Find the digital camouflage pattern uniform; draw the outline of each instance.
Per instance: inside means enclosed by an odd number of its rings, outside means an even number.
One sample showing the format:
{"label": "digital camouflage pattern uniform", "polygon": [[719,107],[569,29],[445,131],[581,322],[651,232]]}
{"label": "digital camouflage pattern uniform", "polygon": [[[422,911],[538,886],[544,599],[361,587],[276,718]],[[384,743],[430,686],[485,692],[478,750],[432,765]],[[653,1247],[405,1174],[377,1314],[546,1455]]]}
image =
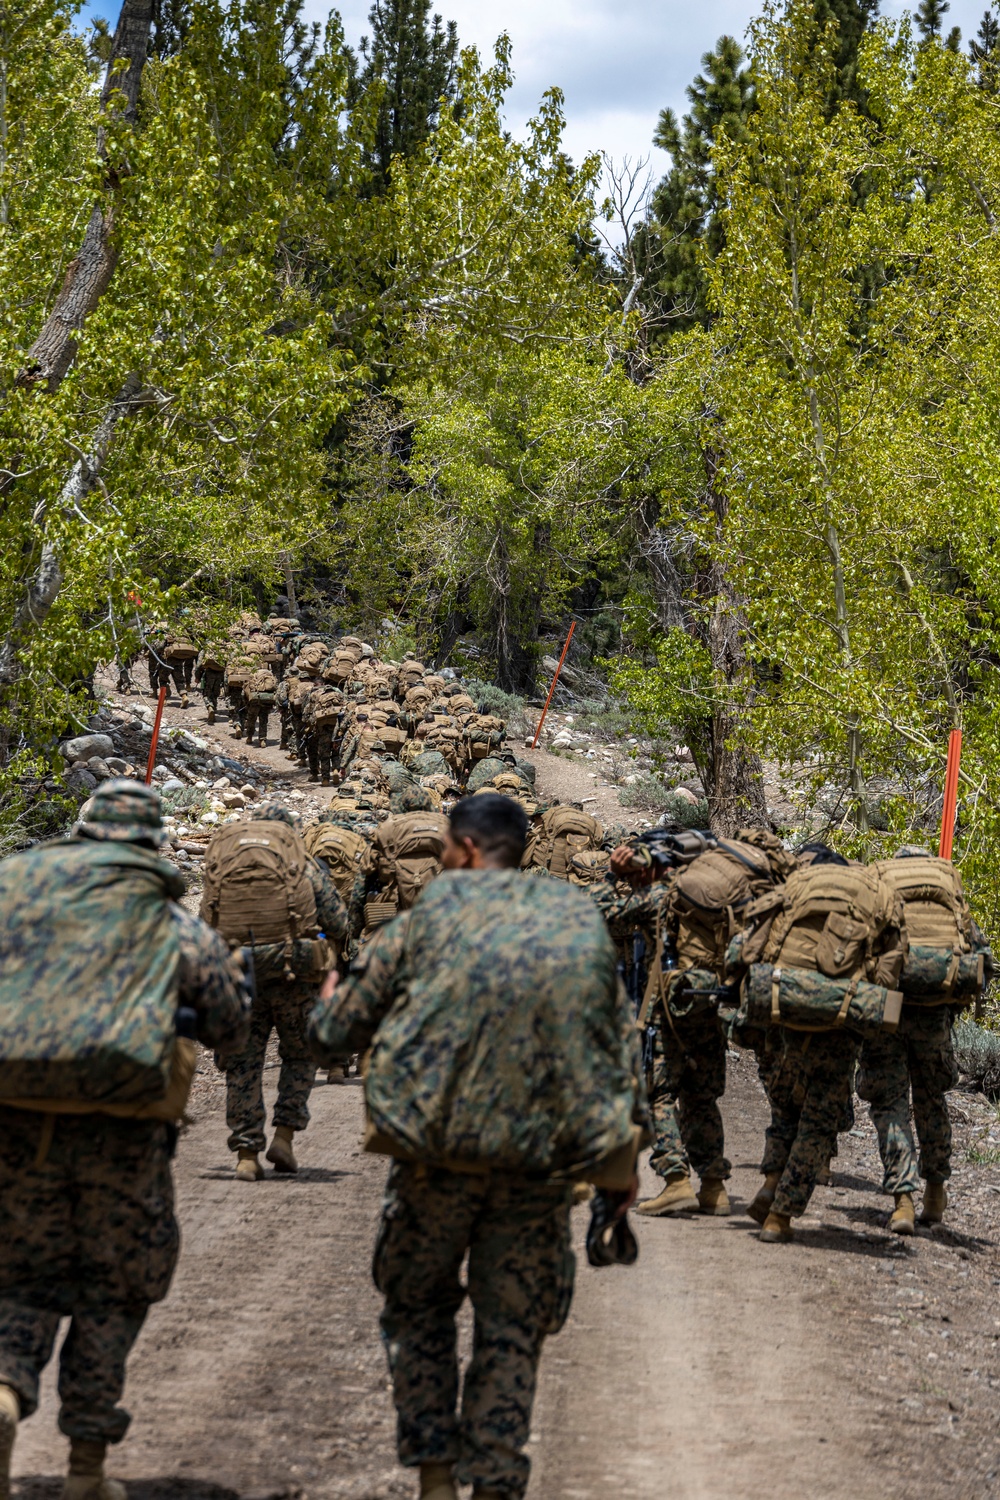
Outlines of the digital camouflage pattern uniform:
{"label": "digital camouflage pattern uniform", "polygon": [[208,722],[214,722],[218,709],[218,700],[223,688],[225,672],[223,668],[206,665],[206,660],[214,662],[220,659],[218,653],[223,648],[216,648],[215,652],[207,655],[204,650],[200,653],[194,668],[194,683],[200,687],[204,702],[208,710]]}
{"label": "digital camouflage pattern uniform", "polygon": [[[284,978],[284,945],[274,944],[253,947],[256,988],[251,1017],[249,1039],[245,1049],[226,1066],[228,1146],[233,1153],[243,1149],[260,1153],[264,1148],[266,1115],[262,1084],[266,1051],[272,1030],[277,1031],[280,1069],[272,1124],[286,1126],[297,1132],[306,1130],[309,1120],[308,1101],[317,1070],[306,1039],[306,1021],[322,977],[311,972],[290,982]],[[310,862],[309,874],[316,902],[318,924],[335,949],[342,946],[348,935],[348,912],[330,878],[318,862]],[[297,827],[295,816],[273,803],[254,815],[257,822],[273,818]],[[308,950],[297,945],[298,954]],[[290,967],[295,971],[295,953]]]}
{"label": "digital camouflage pattern uniform", "polygon": [[[693,1169],[703,1178],[726,1179],[732,1168],[724,1153],[724,1128],[717,1100],[726,1090],[726,1043],[715,1014],[688,1017],[672,1026],[661,997],[655,996],[648,1012],[652,1044],[647,1077],[653,1140],[650,1165],[663,1179]],[[642,933],[646,963],[639,981],[644,991],[647,971],[654,958],[658,924],[662,926],[670,896],[670,881],[661,881],[635,889],[607,878],[586,888],[604,914],[624,966],[627,983],[631,978],[634,933]]]}
{"label": "digital camouflage pattern uniform", "polygon": [[858,1039],[845,1032],[803,1033],[782,1026],[769,1070],[767,1089],[771,1111],[761,1169],[764,1174],[779,1174],[781,1179],[773,1203],[774,1212],[797,1217],[804,1213],[819,1175],[835,1153],[838,1133],[842,1130],[851,1104],[855,1063],[861,1046]]}
{"label": "digital camouflage pattern uniform", "polygon": [[[151,1304],[165,1297],[179,1252],[170,1164],[177,1128],[167,1123],[94,1114],[46,1114],[0,1106],[4,1150],[0,1154],[0,1236],[6,1249],[0,1260],[0,1380],[18,1392],[23,1418],[37,1409],[39,1377],[51,1356],[61,1317],[72,1319],[60,1355],[60,1429],[73,1440],[95,1443],[119,1442],[129,1425],[129,1413],[120,1406],[127,1358]],[[225,1054],[244,1045],[249,1023],[247,1007],[227,946],[211,929],[179,906],[170,906],[179,942],[178,1003],[194,1011],[198,1039]],[[81,836],[122,838],[132,832],[138,842],[159,846],[159,796],[133,783],[107,782],[95,796]],[[145,826],[128,822],[143,797]],[[72,892],[56,893],[54,921]],[[103,813],[116,814],[125,814],[115,827],[101,821]]]}
{"label": "digital camouflage pattern uniform", "polygon": [[[917,1193],[922,1178],[931,1183],[943,1183],[951,1177],[952,1131],[946,1093],[958,1084],[959,1072],[954,1052],[952,1028],[956,1010],[943,995],[940,1001],[904,1002],[896,1034],[882,1033],[866,1039],[861,1051],[856,1091],[870,1106],[883,1164],[883,1192],[888,1194]],[[973,953],[983,953],[986,983],[993,978],[993,961],[989,944],[966,910]],[[919,1158],[914,1139],[914,1125],[919,1146]]]}
{"label": "digital camouflage pattern uniform", "polygon": [[[786,1026],[777,1027],[780,1040],[768,1074],[768,1092],[771,1111],[762,1166],[764,1174],[781,1174],[772,1205],[774,1214],[796,1217],[804,1214],[820,1173],[827,1167],[836,1150],[837,1135],[850,1115],[856,1064],[860,1050],[860,1039],[844,1031],[807,1032]],[[873,941],[871,959],[898,973],[906,950],[902,903],[889,891],[885,900],[886,924]]]}
{"label": "digital camouflage pattern uniform", "polygon": [[[563,1326],[571,1302],[574,1268],[569,1236],[570,1187],[564,1182],[480,1169],[456,1171],[428,1162],[398,1160],[390,1170],[374,1258],[374,1278],[385,1299],[381,1322],[394,1388],[399,1458],[404,1465],[453,1464],[457,1480],[509,1500],[519,1500],[527,1486],[530,1463],[522,1451],[528,1439],[538,1360],[544,1338]],[[413,909],[390,923],[364,951],[331,1001],[315,1008],[309,1033],[319,1061],[368,1047],[397,997],[421,995],[413,1023],[443,1003],[440,988],[461,985],[472,1010],[502,1016],[504,994],[521,977],[530,990],[566,979],[567,994],[558,1014],[566,1039],[558,1051],[568,1057],[582,1029],[574,967],[593,958],[597,973],[606,973],[607,1006],[617,1040],[592,1058],[565,1102],[577,1102],[579,1128],[613,1110],[646,1121],[635,1070],[634,1030],[624,995],[615,991],[612,954],[600,950],[600,928],[571,920],[585,896],[555,881],[531,889],[535,920],[521,942],[510,943],[511,910],[525,884],[517,871],[475,871],[440,875]],[[441,1108],[451,1075],[440,1059],[428,1055],[426,1066],[400,1080],[399,1108],[424,1119]],[[496,1092],[493,1114],[509,1116],[509,1129],[552,1138],[541,1117],[526,1118],[513,1081],[512,1093]],[[472,1354],[459,1394],[455,1316],[467,1291],[476,1317]],[[605,1096],[594,1084],[608,1066],[620,1080]],[[511,1055],[510,1069],[523,1073],[522,1059]],[[467,1287],[461,1284],[461,1267],[468,1253]],[[456,885],[477,882],[467,893]]]}

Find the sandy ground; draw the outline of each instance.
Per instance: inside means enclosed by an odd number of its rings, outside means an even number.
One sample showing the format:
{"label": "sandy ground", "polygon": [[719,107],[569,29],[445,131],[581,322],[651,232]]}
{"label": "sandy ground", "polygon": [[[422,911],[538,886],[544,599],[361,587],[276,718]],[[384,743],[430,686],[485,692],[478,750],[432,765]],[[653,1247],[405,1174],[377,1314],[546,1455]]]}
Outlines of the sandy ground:
{"label": "sandy ground", "polygon": [[[750,1058],[732,1053],[725,1113],[735,1212],[731,1219],[636,1220],[641,1259],[633,1269],[590,1270],[580,1253],[575,1303],[565,1330],[545,1347],[530,1449],[534,1468],[529,1500],[602,1500],[607,1495],[678,1500],[769,1499],[880,1500],[889,1493],[929,1500],[985,1500],[1000,1493],[1000,1438],[997,1431],[1000,1178],[997,1112],[982,1099],[955,1094],[957,1176],[950,1225],[905,1242],[887,1235],[873,1133],[866,1117],[841,1142],[834,1185],[818,1191],[793,1246],[762,1247],[742,1207],[754,1193],[766,1109]],[[297,1178],[236,1185],[225,1143],[222,1084],[206,1056],[197,1092],[198,1118],[180,1142],[176,1166],[178,1209],[185,1243],[169,1299],[152,1311],[131,1362],[127,1398],[134,1426],[112,1459],[133,1500],[387,1499],[416,1495],[416,1481],[394,1461],[392,1409],[369,1270],[385,1163],[359,1153],[360,1084],[317,1085]],[[56,1428],[55,1374],[48,1370],[40,1412],[21,1427],[15,1459],[19,1500],[56,1500],[66,1447]],[[569,798],[582,768],[539,754],[539,786]],[[253,754],[282,770],[288,764],[270,750]],[[587,1210],[574,1215],[581,1242]]]}

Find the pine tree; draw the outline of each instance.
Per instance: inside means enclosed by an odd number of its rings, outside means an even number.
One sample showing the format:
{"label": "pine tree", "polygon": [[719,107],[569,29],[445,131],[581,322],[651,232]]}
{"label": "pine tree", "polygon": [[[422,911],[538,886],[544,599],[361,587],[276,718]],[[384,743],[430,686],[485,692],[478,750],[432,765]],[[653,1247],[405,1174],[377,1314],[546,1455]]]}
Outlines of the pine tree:
{"label": "pine tree", "polygon": [[356,80],[359,93],[376,82],[384,87],[370,164],[378,186],[387,184],[393,156],[411,156],[430,135],[438,119],[442,99],[457,108],[457,64],[459,47],[455,22],[443,23],[440,16],[429,17],[430,0],[376,0],[369,15],[372,36],[363,38],[359,50],[363,63]]}
{"label": "pine tree", "polygon": [[985,10],[977,34],[970,44],[969,52],[970,58],[976,67],[979,85],[996,93],[998,86],[998,64],[1000,64],[1000,24],[990,10]]}
{"label": "pine tree", "polygon": [[706,321],[704,278],[698,262],[698,247],[705,242],[713,255],[722,247],[711,163],[711,145],[723,135],[740,140],[747,114],[753,104],[752,85],[742,49],[732,37],[723,36],[702,59],[702,70],[686,91],[692,108],[680,124],[671,109],[662,110],[653,143],[669,153],[674,163],[653,193],[651,204],[655,226],[645,239],[646,272],[653,279],[660,320],[673,330]]}
{"label": "pine tree", "polygon": [[941,35],[944,17],[950,8],[949,0],[920,0],[914,16],[916,26],[924,42]]}
{"label": "pine tree", "polygon": [[818,30],[825,28],[832,19],[837,22],[839,39],[834,58],[836,69],[837,81],[832,92],[831,105],[835,105],[848,98],[863,107],[864,101],[859,92],[857,81],[857,61],[861,38],[878,13],[879,0],[814,0],[814,13]]}

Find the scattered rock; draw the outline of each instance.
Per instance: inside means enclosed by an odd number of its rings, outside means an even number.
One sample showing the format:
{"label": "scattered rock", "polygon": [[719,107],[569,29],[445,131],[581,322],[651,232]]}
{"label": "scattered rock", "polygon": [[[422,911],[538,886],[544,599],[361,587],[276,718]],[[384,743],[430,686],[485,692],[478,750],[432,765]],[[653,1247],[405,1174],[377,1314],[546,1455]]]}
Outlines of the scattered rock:
{"label": "scattered rock", "polygon": [[212,784],[213,789],[221,790],[231,787],[231,782],[230,777],[226,775],[223,775]]}
{"label": "scattered rock", "polygon": [[220,821],[218,812],[213,811],[208,811],[201,815],[199,822],[204,825],[212,825],[216,824]]}
{"label": "scattered rock", "polygon": [[685,786],[678,786],[673,789],[673,796],[691,806],[698,806],[699,799],[690,789]]}
{"label": "scattered rock", "polygon": [[117,776],[122,776],[127,774],[128,770],[128,763],[122,758],[118,756],[111,756],[106,759],[106,764],[110,772]]}
{"label": "scattered rock", "polygon": [[105,758],[114,754],[115,748],[113,741],[109,735],[101,733],[95,733],[75,737],[64,742],[60,747],[61,752],[67,762],[88,761],[93,757]]}
{"label": "scattered rock", "polygon": [[156,765],[153,770],[152,777],[153,781],[163,782],[172,778],[172,773],[168,767],[162,763]]}
{"label": "scattered rock", "polygon": [[163,794],[184,790],[186,784],[177,777],[169,777],[162,784],[160,789]]}
{"label": "scattered rock", "polygon": [[250,783],[246,783],[238,789],[246,800],[255,800],[258,795],[257,788]]}
{"label": "scattered rock", "polygon": [[222,793],[221,799],[225,807],[230,810],[241,809],[246,806],[246,800],[241,792],[233,790],[227,790]]}

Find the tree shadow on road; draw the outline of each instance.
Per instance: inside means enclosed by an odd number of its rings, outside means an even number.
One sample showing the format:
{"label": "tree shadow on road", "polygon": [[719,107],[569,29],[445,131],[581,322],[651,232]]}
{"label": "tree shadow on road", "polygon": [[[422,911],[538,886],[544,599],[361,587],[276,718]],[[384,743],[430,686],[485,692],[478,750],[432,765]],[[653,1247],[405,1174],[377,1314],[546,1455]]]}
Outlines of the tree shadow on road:
{"label": "tree shadow on road", "polygon": [[[241,1500],[240,1493],[209,1481],[174,1477],[133,1480],[128,1481],[129,1500]],[[39,1476],[27,1476],[14,1483],[13,1494],[14,1500],[60,1500],[64,1479]],[[273,1500],[277,1500],[290,1492],[282,1490],[273,1492]],[[259,1500],[264,1500],[264,1492],[260,1492]]]}

